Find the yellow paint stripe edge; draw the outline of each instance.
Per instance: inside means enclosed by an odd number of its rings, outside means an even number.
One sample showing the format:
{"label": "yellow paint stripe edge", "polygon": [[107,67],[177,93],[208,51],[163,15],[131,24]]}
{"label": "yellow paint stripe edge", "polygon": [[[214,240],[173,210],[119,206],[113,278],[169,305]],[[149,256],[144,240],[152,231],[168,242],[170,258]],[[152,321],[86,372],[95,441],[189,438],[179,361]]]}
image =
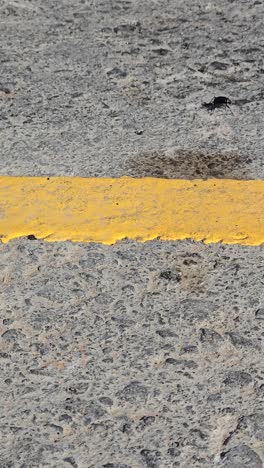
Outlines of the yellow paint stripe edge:
{"label": "yellow paint stripe edge", "polygon": [[64,241],[97,242],[105,244],[112,244],[119,240],[127,238],[139,241],[146,241],[158,238],[162,240],[179,240],[188,238],[209,243],[222,242],[230,244],[259,245],[264,242],[264,181],[260,180],[175,180],[148,178],[135,179],[127,177],[117,178],[41,177],[15,177],[1,176],[0,181],[0,237],[3,243],[19,237],[31,235],[49,241]]}

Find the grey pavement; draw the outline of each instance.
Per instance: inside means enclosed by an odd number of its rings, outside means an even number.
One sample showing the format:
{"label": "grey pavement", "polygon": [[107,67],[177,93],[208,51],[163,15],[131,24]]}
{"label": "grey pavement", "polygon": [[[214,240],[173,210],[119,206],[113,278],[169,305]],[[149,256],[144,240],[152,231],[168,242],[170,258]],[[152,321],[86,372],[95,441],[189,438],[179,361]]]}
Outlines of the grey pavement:
{"label": "grey pavement", "polygon": [[[0,367],[0,468],[63,467],[86,468],[262,468],[264,461],[264,375],[263,352],[264,322],[264,247],[209,245],[189,241],[140,243],[124,241],[110,247],[95,244],[49,243],[21,238],[0,247]],[[264,123],[263,2],[259,1],[147,0],[56,1],[52,0],[0,0],[1,66],[0,93],[0,175],[150,176],[176,178],[218,177],[243,179],[264,177],[263,153]],[[200,104],[216,95],[223,95],[233,99],[233,114],[226,110],[217,110],[211,115]]]}
{"label": "grey pavement", "polygon": [[264,330],[263,247],[253,248],[217,245],[209,246],[189,241],[169,243],[153,242],[143,243],[121,242],[112,247],[66,243],[56,244],[25,240],[12,242],[1,248],[1,363],[1,466],[104,467],[195,467],[262,468],[264,452],[264,374],[262,346]]}
{"label": "grey pavement", "polygon": [[[16,175],[48,175],[117,176],[124,175],[143,176],[194,177],[263,178],[264,104],[264,69],[263,2],[217,0],[212,2],[193,0],[138,1],[120,0],[52,0],[17,0],[12,1],[0,0],[1,55],[0,103],[1,121],[0,173]],[[201,103],[221,94],[234,100],[233,113],[218,111],[211,115],[201,107]]]}

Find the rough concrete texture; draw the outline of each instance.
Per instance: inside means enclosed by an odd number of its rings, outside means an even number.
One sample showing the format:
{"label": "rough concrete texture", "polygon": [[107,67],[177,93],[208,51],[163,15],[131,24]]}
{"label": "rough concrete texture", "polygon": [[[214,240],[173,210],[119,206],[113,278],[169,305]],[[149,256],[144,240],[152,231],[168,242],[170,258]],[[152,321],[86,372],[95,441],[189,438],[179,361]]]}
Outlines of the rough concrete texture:
{"label": "rough concrete texture", "polygon": [[[129,0],[33,0],[8,1],[0,0],[1,62],[1,122],[0,173],[14,175],[44,175],[117,176],[130,174],[134,176],[198,177],[263,178],[264,106],[263,94],[264,52],[263,23],[264,8],[262,1],[200,0]],[[218,110],[211,116],[200,104],[219,94],[234,100],[233,115],[227,110]]]}
{"label": "rough concrete texture", "polygon": [[[262,350],[264,315],[263,280],[264,265],[263,248],[196,244],[191,242],[138,244],[125,241],[113,247],[73,244],[47,244],[32,240],[20,240],[0,247],[1,295],[0,467],[105,468],[150,468],[177,467],[262,468],[264,458],[264,371]],[[263,1],[133,0],[0,0],[1,64],[0,97],[0,173],[13,175],[148,176],[179,178],[219,177],[228,178],[263,178],[264,104],[263,79]],[[218,110],[210,115],[200,104],[219,94],[233,99],[233,115],[227,110]]]}
{"label": "rough concrete texture", "polygon": [[264,458],[264,368],[263,364],[264,304],[263,282],[264,260],[262,247],[210,246],[195,242],[162,243],[158,241],[142,244],[123,242],[110,247],[93,244],[47,244],[37,241],[23,240],[1,246],[1,384],[1,467],[36,467],[40,466],[93,468],[188,467],[262,468]]}

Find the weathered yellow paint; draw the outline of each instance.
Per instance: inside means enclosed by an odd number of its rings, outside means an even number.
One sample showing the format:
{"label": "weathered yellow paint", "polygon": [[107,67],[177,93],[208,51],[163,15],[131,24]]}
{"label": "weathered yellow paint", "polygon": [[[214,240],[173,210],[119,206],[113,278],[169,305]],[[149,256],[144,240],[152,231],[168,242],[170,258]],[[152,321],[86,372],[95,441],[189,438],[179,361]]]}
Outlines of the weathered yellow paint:
{"label": "weathered yellow paint", "polygon": [[12,239],[32,234],[36,237],[51,241],[61,241],[68,240],[112,244],[119,240],[126,238],[143,241],[159,238],[163,240],[176,240],[189,238],[199,241],[233,243],[248,245],[258,245],[264,242],[264,181],[260,180],[239,181],[235,180],[173,180],[149,178],[137,179],[127,177],[116,179],[107,178],[33,177],[12,177],[2,176],[0,180],[0,238],[4,243]]}

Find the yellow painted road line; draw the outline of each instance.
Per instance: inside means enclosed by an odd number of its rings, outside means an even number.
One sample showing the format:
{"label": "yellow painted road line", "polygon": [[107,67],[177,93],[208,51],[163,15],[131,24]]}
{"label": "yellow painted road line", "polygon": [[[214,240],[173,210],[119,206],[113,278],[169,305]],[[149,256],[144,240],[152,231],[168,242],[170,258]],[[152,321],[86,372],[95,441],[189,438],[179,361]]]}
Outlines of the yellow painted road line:
{"label": "yellow painted road line", "polygon": [[137,179],[125,177],[117,179],[106,178],[34,177],[12,177],[2,176],[0,180],[0,237],[3,243],[15,238],[31,235],[50,241],[61,241],[68,240],[112,244],[119,240],[126,238],[143,241],[159,238],[163,240],[177,240],[190,238],[196,241],[234,243],[248,245],[258,245],[264,242],[264,181],[260,180],[241,181],[233,180],[173,180],[149,178]]}

